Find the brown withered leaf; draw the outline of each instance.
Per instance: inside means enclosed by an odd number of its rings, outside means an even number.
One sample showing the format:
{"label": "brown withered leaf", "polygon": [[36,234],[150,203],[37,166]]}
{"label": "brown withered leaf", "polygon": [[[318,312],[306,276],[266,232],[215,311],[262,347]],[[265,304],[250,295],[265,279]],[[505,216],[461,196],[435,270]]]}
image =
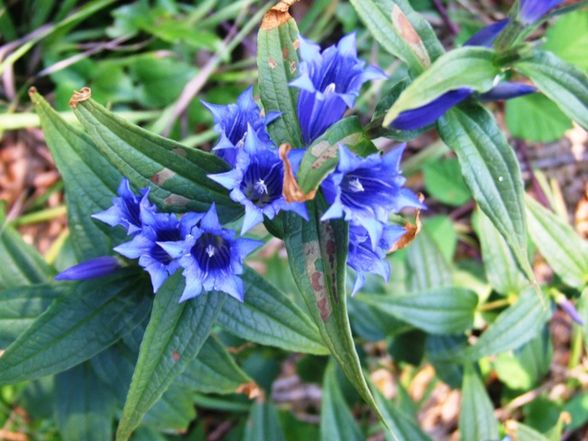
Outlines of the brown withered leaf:
{"label": "brown withered leaf", "polygon": [[[405,225],[406,233],[392,246],[388,252],[391,253],[399,250],[404,248],[410,244],[414,240],[421,230],[422,224],[420,216],[422,210],[417,209],[416,213],[415,224],[412,224],[408,222]],[[419,200],[422,202],[424,199],[424,195],[419,193]]]}
{"label": "brown withered leaf", "polygon": [[316,189],[308,193],[304,193],[299,186],[297,182],[288,157],[291,147],[289,144],[285,143],[280,146],[279,153],[281,160],[283,161],[284,167],[283,195],[287,202],[302,202],[314,199],[316,195]]}

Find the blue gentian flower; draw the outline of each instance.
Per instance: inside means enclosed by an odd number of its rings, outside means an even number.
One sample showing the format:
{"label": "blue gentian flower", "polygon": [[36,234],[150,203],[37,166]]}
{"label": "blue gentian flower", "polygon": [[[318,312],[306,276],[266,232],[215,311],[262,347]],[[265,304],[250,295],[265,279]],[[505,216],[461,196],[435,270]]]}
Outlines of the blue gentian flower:
{"label": "blue gentian flower", "polygon": [[382,236],[385,224],[387,224],[390,213],[395,213],[406,207],[425,208],[414,193],[402,186],[406,180],[401,174],[399,167],[404,147],[399,147],[384,155],[376,153],[364,158],[356,155],[344,146],[339,147],[339,162],[333,173],[323,182],[322,187],[325,198],[330,205],[327,211],[322,216],[321,220],[337,218],[342,218],[355,224],[362,225],[367,231],[373,248],[375,249]]}
{"label": "blue gentian flower", "polygon": [[479,98],[484,101],[489,101],[506,100],[522,96],[536,92],[536,87],[527,84],[514,82],[501,82],[489,91],[480,95]]}
{"label": "blue gentian flower", "polygon": [[237,237],[234,231],[223,228],[219,222],[214,203],[209,210],[200,220],[194,219],[187,226],[190,232],[183,241],[157,242],[170,256],[179,260],[179,264],[184,268],[183,273],[186,283],[180,302],[200,295],[203,291],[220,291],[224,292],[240,301],[244,299],[244,290],[243,283],[239,276],[243,271],[243,264],[245,257],[262,244],[259,241]]}
{"label": "blue gentian flower", "polygon": [[464,46],[479,46],[486,47],[490,48],[498,36],[502,31],[508,24],[511,21],[507,18],[494,23],[487,26],[483,28],[467,40],[464,44]]}
{"label": "blue gentian flower", "polygon": [[337,45],[328,47],[321,53],[320,46],[300,36],[300,76],[289,84],[300,89],[297,110],[304,145],[309,145],[334,123],[340,120],[347,109],[353,107],[362,85],[367,81],[387,77],[381,70],[367,65],[357,57],[355,33],[342,38]]}
{"label": "blue gentian flower", "polygon": [[82,280],[95,278],[105,276],[111,274],[121,267],[120,263],[114,256],[103,256],[94,258],[73,266],[67,269],[55,276],[55,280],[62,281]]}
{"label": "blue gentian flower", "polygon": [[119,196],[113,199],[113,205],[106,210],[92,215],[92,217],[105,223],[113,227],[119,225],[125,228],[130,236],[139,233],[142,228],[140,215],[141,207],[147,211],[154,211],[155,207],[148,201],[149,189],[147,188],[141,189],[138,194],[132,192],[128,179],[122,178],[117,192]]}
{"label": "blue gentian flower", "polygon": [[386,258],[386,256],[392,247],[406,232],[404,228],[398,225],[385,225],[381,236],[375,247],[372,247],[368,232],[363,226],[351,223],[349,227],[349,249],[347,263],[356,273],[356,278],[352,292],[353,296],[364,286],[366,274],[372,273],[379,275],[387,281],[389,280],[390,272],[390,265]]}
{"label": "blue gentian flower", "polygon": [[235,168],[227,173],[209,175],[209,177],[231,191],[230,196],[232,200],[241,204],[245,207],[245,215],[241,235],[263,221],[264,216],[271,220],[282,210],[293,211],[307,219],[306,209],[303,203],[287,203],[282,194],[284,171],[282,162],[275,147],[271,142],[262,140],[255,132],[252,126],[249,126],[244,147],[237,152]]}
{"label": "blue gentian flower", "polygon": [[132,240],[115,247],[115,251],[130,259],[139,259],[139,265],[149,273],[154,291],[156,293],[166,279],[180,267],[179,262],[160,246],[158,242],[175,241],[181,241],[189,234],[192,224],[202,216],[195,213],[188,213],[179,221],[175,214],[163,213],[158,213],[142,208],[141,213],[141,219],[143,227],[140,233],[134,236]]}
{"label": "blue gentian flower", "polygon": [[530,25],[541,19],[548,11],[562,3],[564,0],[520,0],[520,5],[518,17],[521,22],[526,25]]}
{"label": "blue gentian flower", "polygon": [[251,125],[259,138],[265,141],[270,140],[267,130],[267,125],[276,119],[280,115],[276,111],[264,116],[261,115],[261,111],[253,97],[253,87],[249,87],[239,96],[236,103],[225,105],[220,105],[202,102],[212,114],[215,122],[215,130],[219,133],[220,137],[213,150],[216,154],[231,165],[235,165],[236,153],[244,144],[249,125]]}

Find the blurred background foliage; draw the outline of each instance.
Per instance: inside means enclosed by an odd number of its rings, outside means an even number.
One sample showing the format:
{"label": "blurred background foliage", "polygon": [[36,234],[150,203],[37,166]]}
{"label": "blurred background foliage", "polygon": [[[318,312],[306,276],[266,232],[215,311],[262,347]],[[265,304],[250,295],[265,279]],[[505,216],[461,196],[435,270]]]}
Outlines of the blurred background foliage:
{"label": "blurred background foliage", "polygon": [[[256,32],[263,12],[273,2],[250,0],[154,0],[150,1],[0,0],[0,134],[0,198],[5,202],[9,221],[53,263],[67,234],[62,187],[26,93],[33,84],[73,124],[68,104],[72,91],[88,85],[95,99],[134,122],[193,147],[209,149],[214,141],[211,117],[199,100],[229,104],[256,78]],[[321,396],[339,410],[345,402],[361,430],[375,441],[381,439],[372,418],[338,370],[327,366],[327,357],[295,354],[251,344],[224,333],[219,334],[245,372],[259,384],[277,407],[254,404],[241,395],[215,396],[201,394],[186,396],[176,391],[167,392],[170,405],[148,419],[133,440],[200,440],[319,439]],[[492,261],[492,241],[498,237],[474,206],[455,159],[432,132],[411,140],[403,167],[411,188],[426,195],[428,207],[422,232],[410,248],[392,255],[393,273],[390,285],[371,278],[364,291],[374,295],[411,290],[446,281],[474,290],[486,302],[475,317],[481,324],[512,303],[511,295],[522,281],[504,276]],[[483,385],[471,383],[474,402],[477,388],[486,388],[504,430],[512,433],[512,420],[522,421],[529,429],[515,429],[521,439],[588,439],[588,387],[587,326],[574,325],[569,316],[558,310],[542,334],[517,350],[482,360]],[[350,300],[350,314],[359,349],[373,381],[395,408],[414,418],[433,440],[456,439],[463,371],[443,356],[465,342],[465,337],[427,337],[425,333],[362,301]],[[588,171],[587,134],[542,95],[536,94],[493,106],[519,154],[527,186],[539,200],[549,200],[561,220],[572,224],[580,236],[588,237],[588,204],[586,189]],[[341,0],[300,1],[292,10],[302,34],[327,46],[348,32],[356,32],[362,57],[390,73],[390,81],[367,88],[358,103],[358,114],[368,121],[380,96],[400,74],[401,64],[378,48],[348,2]],[[0,440],[59,440],[57,419],[52,415],[52,382],[44,380],[0,389]],[[447,48],[459,45],[483,26],[503,17],[510,6],[509,0],[411,0],[411,4],[431,22]],[[534,35],[534,42],[588,72],[588,10],[584,8],[553,20]],[[296,292],[280,242],[271,242],[254,261],[256,268],[285,292]],[[533,268],[546,288],[580,300],[580,291],[570,288],[537,256]],[[356,429],[344,412],[333,417],[351,433]],[[588,324],[588,298],[585,291],[580,302],[580,313]],[[265,439],[251,427],[264,423]],[[379,140],[379,147],[388,148],[390,140]]]}

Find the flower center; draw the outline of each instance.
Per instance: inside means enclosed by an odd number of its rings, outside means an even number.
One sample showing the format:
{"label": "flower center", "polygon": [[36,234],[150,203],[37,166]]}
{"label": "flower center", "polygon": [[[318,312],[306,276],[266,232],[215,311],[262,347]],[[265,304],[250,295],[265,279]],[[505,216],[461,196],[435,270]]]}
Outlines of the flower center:
{"label": "flower center", "polygon": [[230,266],[231,258],[231,253],[230,242],[226,240],[221,236],[210,233],[203,233],[198,239],[192,249],[191,252],[196,261],[203,272],[208,273],[212,271],[221,271],[226,269]]}
{"label": "flower center", "polygon": [[363,192],[366,190],[365,189],[361,182],[358,178],[354,178],[349,181],[349,187],[351,191],[355,193],[359,192]]}
{"label": "flower center", "polygon": [[324,90],[323,94],[325,95],[329,95],[335,92],[336,88],[336,84],[333,82],[329,83]]}
{"label": "flower center", "polygon": [[270,204],[280,197],[282,193],[283,167],[281,161],[277,160],[265,164],[257,161],[250,164],[244,175],[241,185],[241,190],[249,200],[253,202],[258,208],[263,208]]}
{"label": "flower center", "polygon": [[[151,256],[162,264],[167,265],[173,260],[171,256],[161,247],[158,244],[154,243],[151,248],[150,251]],[[181,240],[179,229],[171,228],[169,229],[162,229],[157,231],[157,241],[177,241]]]}

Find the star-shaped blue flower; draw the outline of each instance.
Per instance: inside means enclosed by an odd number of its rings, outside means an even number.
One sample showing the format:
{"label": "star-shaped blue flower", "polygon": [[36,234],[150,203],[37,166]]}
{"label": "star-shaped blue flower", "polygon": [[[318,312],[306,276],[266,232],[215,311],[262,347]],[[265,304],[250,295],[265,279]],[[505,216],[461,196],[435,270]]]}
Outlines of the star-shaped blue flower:
{"label": "star-shaped blue flower", "polygon": [[220,105],[202,102],[212,114],[214,119],[215,124],[214,128],[220,136],[218,141],[213,150],[216,154],[231,165],[235,165],[236,154],[239,149],[244,145],[249,125],[252,126],[258,137],[265,141],[269,142],[270,138],[267,132],[267,125],[273,121],[279,116],[279,112],[272,112],[264,117],[261,113],[260,109],[253,97],[253,87],[249,87],[239,96],[236,103],[225,105]]}
{"label": "star-shaped blue flower", "polygon": [[184,269],[183,273],[186,283],[180,301],[184,301],[195,297],[206,291],[220,291],[224,292],[240,301],[244,300],[244,290],[243,283],[239,275],[243,273],[243,263],[245,259],[253,250],[261,245],[260,241],[237,237],[234,231],[223,228],[219,222],[214,203],[209,210],[200,220],[194,219],[187,226],[190,231],[183,241],[169,242],[157,242],[173,258],[179,259],[179,263]]}
{"label": "star-shaped blue flower", "polygon": [[155,208],[148,200],[149,192],[148,188],[141,189],[137,195],[131,189],[128,179],[122,178],[117,192],[119,196],[113,199],[113,205],[106,210],[92,215],[92,217],[105,223],[113,227],[119,225],[125,228],[130,236],[139,233],[142,229],[141,217],[140,215],[141,209],[154,212]]}
{"label": "star-shaped blue flower", "polygon": [[282,210],[293,211],[308,220],[304,203],[287,203],[282,194],[284,169],[282,162],[275,147],[271,142],[261,139],[250,124],[244,147],[237,152],[235,168],[227,173],[209,175],[209,177],[231,191],[230,196],[232,200],[241,204],[245,207],[245,214],[241,234],[245,233],[255,226],[263,221],[264,216],[271,220]]}
{"label": "star-shaped blue flower", "polygon": [[373,248],[375,249],[382,236],[384,225],[388,223],[389,215],[397,212],[406,207],[425,208],[414,193],[403,187],[405,179],[401,174],[399,167],[404,147],[399,147],[384,155],[374,154],[364,158],[356,155],[344,146],[339,147],[339,162],[334,172],[323,182],[322,187],[325,197],[330,206],[320,220],[342,218],[355,224],[362,225],[367,231]]}
{"label": "star-shaped blue flower", "polygon": [[353,296],[362,288],[365,282],[366,274],[378,274],[388,282],[390,273],[390,265],[386,258],[386,256],[394,244],[404,235],[406,231],[403,227],[396,225],[385,225],[381,236],[375,247],[372,246],[368,232],[363,226],[351,223],[349,229],[349,249],[347,263],[356,273],[356,278],[352,293]]}
{"label": "star-shaped blue flower", "polygon": [[356,40],[355,34],[351,34],[342,38],[337,45],[328,47],[321,53],[320,46],[300,36],[300,76],[289,84],[300,89],[297,110],[298,117],[303,139],[305,145],[309,145],[334,123],[340,120],[347,109],[353,107],[362,85],[369,80],[386,78],[385,74],[378,68],[371,66],[366,67],[366,63],[357,57]]}

